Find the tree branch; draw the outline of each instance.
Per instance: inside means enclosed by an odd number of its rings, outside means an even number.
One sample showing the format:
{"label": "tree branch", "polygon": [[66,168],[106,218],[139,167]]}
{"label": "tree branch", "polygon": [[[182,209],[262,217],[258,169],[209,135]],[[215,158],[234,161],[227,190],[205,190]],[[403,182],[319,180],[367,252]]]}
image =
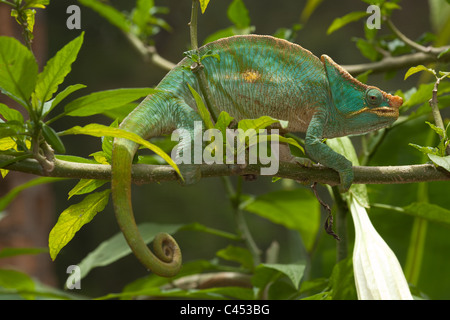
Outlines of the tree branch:
{"label": "tree branch", "polygon": [[175,67],[175,64],[167,60],[158,54],[154,46],[148,46],[144,44],[141,40],[131,33],[124,33],[126,37],[143,58],[145,62],[150,62],[164,70],[169,71]]}
{"label": "tree branch", "polygon": [[[348,65],[340,65],[352,75],[357,75],[365,72],[372,69],[372,73],[378,73],[416,66],[420,64],[425,64],[433,62],[450,62],[450,54],[445,55],[438,59],[435,54],[431,53],[417,52],[418,53],[413,53],[395,57],[386,57],[379,61],[360,64]],[[442,49],[441,53],[448,48],[446,47]]]}
{"label": "tree branch", "polygon": [[[450,173],[431,164],[423,164],[421,165],[387,166],[372,167],[360,166],[354,167],[355,178],[354,183],[359,184],[398,184],[437,181],[450,181]],[[31,158],[7,165],[4,169],[19,171],[36,175],[80,179],[91,179],[110,180],[111,169],[109,165],[89,164],[59,160],[55,160],[55,166],[53,172],[45,173],[39,163]],[[339,184],[339,174],[333,170],[322,166],[305,167],[294,163],[281,162],[276,177],[292,179],[307,184],[314,182],[326,184],[333,186]],[[134,183],[139,184],[168,181],[175,181],[179,179],[174,169],[168,165],[156,165],[134,164],[132,171],[132,178]],[[199,165],[203,178],[226,176],[251,175],[259,175],[261,165],[249,165],[245,166],[220,164],[208,165]],[[13,156],[0,155],[0,163],[12,160]]]}

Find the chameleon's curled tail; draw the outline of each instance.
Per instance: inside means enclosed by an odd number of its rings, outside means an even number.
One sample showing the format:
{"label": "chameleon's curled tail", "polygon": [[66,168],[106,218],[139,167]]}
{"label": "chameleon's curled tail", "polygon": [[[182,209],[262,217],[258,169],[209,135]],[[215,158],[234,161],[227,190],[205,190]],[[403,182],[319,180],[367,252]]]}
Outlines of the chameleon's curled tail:
{"label": "chameleon's curled tail", "polygon": [[145,267],[154,273],[161,276],[170,277],[176,275],[179,271],[181,267],[182,261],[180,248],[176,242],[169,234],[163,233],[159,233],[153,241],[154,253],[149,249],[140,234],[134,218],[131,201],[131,170],[132,160],[137,149],[137,144],[125,139],[115,139],[112,158],[112,195],[116,219],[128,244],[135,255]]}

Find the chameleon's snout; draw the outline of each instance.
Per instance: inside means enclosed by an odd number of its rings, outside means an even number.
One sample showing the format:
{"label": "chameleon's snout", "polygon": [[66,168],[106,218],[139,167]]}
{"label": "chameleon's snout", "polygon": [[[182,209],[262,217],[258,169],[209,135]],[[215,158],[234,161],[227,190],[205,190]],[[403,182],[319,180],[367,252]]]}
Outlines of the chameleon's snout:
{"label": "chameleon's snout", "polygon": [[388,101],[390,107],[399,109],[398,108],[402,105],[403,102],[403,100],[402,98],[398,96],[394,96],[390,94],[386,94],[386,97]]}

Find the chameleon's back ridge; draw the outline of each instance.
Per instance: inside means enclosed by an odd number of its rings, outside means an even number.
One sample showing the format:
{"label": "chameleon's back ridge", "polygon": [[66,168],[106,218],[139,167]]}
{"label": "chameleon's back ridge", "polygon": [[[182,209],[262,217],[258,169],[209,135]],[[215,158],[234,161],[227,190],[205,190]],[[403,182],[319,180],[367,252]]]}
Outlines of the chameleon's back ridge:
{"label": "chameleon's back ridge", "polygon": [[[217,117],[221,111],[227,111],[236,121],[268,116],[288,122],[287,132],[306,132],[305,149],[309,157],[320,164],[336,170],[340,174],[342,189],[347,190],[353,182],[353,170],[350,161],[335,152],[322,142],[324,138],[363,133],[390,125],[398,116],[398,109],[402,103],[401,98],[389,94],[375,87],[360,83],[327,56],[317,57],[307,50],[296,44],[269,36],[247,35],[221,39],[198,48],[199,57],[210,51],[221,58],[210,56],[202,60],[203,69],[212,99],[212,114]],[[195,76],[189,69],[192,62],[189,58],[185,58],[167,74],[157,86],[157,93],[150,95],[122,121],[121,128],[137,134],[146,139],[163,134],[169,134],[178,129],[183,129],[178,146],[181,150],[193,144],[194,123],[201,120],[196,110],[196,104],[188,85],[201,92]],[[112,192],[116,218],[128,243],[136,256],[146,268],[161,276],[174,276],[181,267],[181,251],[171,235],[161,234],[154,239],[154,253],[150,251],[140,236],[134,220],[131,202],[131,167],[138,145],[125,139],[115,139],[112,160]],[[188,180],[193,167],[181,164],[180,169]]]}

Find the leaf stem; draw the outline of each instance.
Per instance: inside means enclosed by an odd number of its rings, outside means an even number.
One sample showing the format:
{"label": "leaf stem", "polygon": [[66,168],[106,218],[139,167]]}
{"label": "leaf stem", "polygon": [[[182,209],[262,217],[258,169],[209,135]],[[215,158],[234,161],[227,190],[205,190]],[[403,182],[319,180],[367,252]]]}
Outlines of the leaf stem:
{"label": "leaf stem", "polygon": [[242,209],[240,208],[242,202],[241,198],[242,188],[242,177],[238,177],[238,181],[236,189],[233,187],[229,177],[222,177],[226,192],[230,200],[232,207],[237,228],[238,233],[244,241],[253,258],[253,262],[255,266],[261,264],[261,251],[256,244],[251,234],[246,221]]}
{"label": "leaf stem", "polygon": [[199,5],[199,1],[197,0],[192,0],[191,20],[189,24],[190,30],[190,34],[191,44],[192,50],[197,50],[198,48],[197,24],[198,11]]}
{"label": "leaf stem", "polygon": [[[437,127],[441,128],[445,133],[445,127],[439,110],[438,103],[437,95],[438,91],[438,87],[440,83],[441,80],[446,77],[440,77],[442,78],[437,78],[432,92],[432,97],[429,101],[430,106],[432,110],[433,117]],[[441,139],[443,138],[445,137],[441,137]]]}
{"label": "leaf stem", "polygon": [[337,262],[345,259],[348,255],[348,243],[347,222],[347,218],[348,208],[346,202],[342,199],[342,195],[339,190],[338,186],[333,186],[332,191],[333,197],[337,208],[336,215],[336,232],[340,237],[341,241],[336,241],[337,251]]}

